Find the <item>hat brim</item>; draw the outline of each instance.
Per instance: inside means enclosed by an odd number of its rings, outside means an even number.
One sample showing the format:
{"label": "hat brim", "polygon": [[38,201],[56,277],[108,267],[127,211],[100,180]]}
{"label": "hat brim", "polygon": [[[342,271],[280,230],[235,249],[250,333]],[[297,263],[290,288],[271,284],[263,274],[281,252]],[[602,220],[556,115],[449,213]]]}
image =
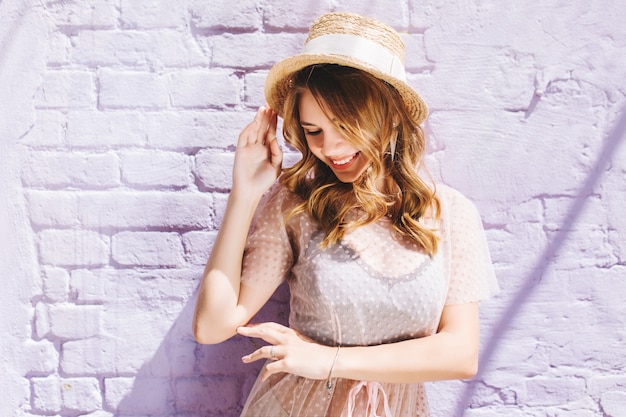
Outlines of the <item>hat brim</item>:
{"label": "hat brim", "polygon": [[388,83],[398,90],[410,115],[417,124],[421,124],[426,118],[428,114],[427,105],[417,92],[405,82],[382,72],[376,68],[359,60],[341,55],[313,54],[303,53],[284,59],[273,66],[268,73],[265,83],[265,94],[268,105],[282,118],[284,114],[284,103],[291,87],[290,81],[293,75],[304,68],[316,64],[337,64],[363,70]]}

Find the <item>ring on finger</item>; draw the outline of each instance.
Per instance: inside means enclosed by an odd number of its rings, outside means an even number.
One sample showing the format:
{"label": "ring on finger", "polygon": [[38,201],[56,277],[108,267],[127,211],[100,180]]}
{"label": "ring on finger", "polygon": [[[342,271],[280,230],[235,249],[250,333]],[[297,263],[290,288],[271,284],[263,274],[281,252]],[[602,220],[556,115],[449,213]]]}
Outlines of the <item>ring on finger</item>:
{"label": "ring on finger", "polygon": [[276,359],[276,357],[274,351],[275,346],[272,345],[270,349],[270,359]]}

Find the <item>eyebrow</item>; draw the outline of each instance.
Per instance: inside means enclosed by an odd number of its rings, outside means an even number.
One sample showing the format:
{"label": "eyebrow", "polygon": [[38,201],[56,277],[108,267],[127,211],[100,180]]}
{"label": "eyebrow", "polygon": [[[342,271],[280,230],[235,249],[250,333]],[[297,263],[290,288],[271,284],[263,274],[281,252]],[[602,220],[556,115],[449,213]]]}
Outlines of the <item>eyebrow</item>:
{"label": "eyebrow", "polygon": [[316,127],[317,125],[304,121],[300,121],[300,125],[303,126],[307,126]]}

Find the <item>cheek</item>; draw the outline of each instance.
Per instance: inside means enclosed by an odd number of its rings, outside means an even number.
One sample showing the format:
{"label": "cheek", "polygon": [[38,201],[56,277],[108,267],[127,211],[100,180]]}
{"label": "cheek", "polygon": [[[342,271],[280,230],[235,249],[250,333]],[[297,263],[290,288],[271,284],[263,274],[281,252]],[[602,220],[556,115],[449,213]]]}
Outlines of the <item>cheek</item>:
{"label": "cheek", "polygon": [[306,142],[309,149],[309,150],[319,158],[319,157],[321,153],[322,146],[320,140],[319,140],[315,138],[307,138]]}

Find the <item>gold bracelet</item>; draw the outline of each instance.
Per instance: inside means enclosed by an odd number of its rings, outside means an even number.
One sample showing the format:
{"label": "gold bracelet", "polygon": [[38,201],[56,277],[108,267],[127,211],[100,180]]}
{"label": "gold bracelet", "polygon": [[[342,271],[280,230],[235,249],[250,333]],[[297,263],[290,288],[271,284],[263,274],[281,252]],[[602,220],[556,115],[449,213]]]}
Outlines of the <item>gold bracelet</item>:
{"label": "gold bracelet", "polygon": [[327,380],[326,387],[329,392],[329,396],[332,391],[333,387],[331,379],[332,378],[332,374],[339,352],[342,346],[338,346],[337,349],[336,353],[330,368]]}

